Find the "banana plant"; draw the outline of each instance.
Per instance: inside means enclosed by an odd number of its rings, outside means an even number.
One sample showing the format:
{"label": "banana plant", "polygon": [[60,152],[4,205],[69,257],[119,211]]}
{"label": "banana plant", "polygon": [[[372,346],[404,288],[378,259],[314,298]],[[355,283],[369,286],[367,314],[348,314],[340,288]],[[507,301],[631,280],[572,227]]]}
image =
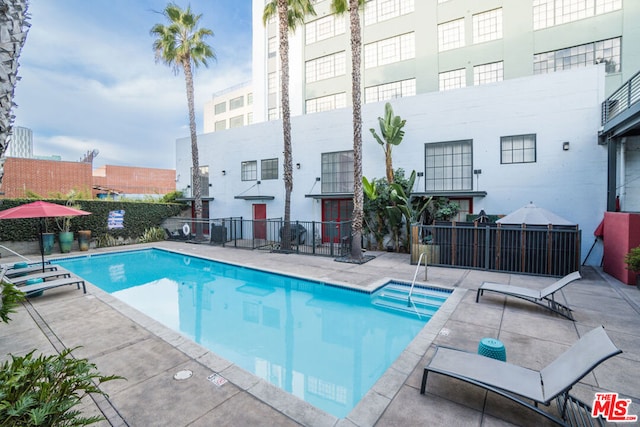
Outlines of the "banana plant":
{"label": "banana plant", "polygon": [[[390,184],[391,190],[390,196],[395,205],[387,207],[387,213],[392,227],[399,228],[403,220],[406,228],[405,243],[405,247],[408,247],[408,241],[410,234],[410,230],[411,224],[418,222],[430,203],[432,198],[417,200],[412,200],[411,195],[406,193],[404,187],[396,183]],[[409,179],[407,188],[412,189],[416,176],[416,172],[412,171]],[[396,233],[396,245],[399,239]]]}
{"label": "banana plant", "polygon": [[382,147],[385,153],[386,176],[389,184],[394,183],[394,175],[392,163],[392,150],[393,146],[397,146],[401,143],[405,133],[402,129],[406,125],[406,120],[401,119],[399,116],[395,116],[391,104],[387,102],[385,105],[385,116],[378,118],[381,135],[378,135],[375,129],[371,128],[370,131],[375,139]]}

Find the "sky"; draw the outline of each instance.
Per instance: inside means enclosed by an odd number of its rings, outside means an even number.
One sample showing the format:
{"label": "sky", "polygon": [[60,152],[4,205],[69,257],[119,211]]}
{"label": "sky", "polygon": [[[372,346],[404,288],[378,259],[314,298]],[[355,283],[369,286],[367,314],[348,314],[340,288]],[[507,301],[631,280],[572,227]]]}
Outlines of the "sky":
{"label": "sky", "polygon": [[[31,26],[19,60],[18,74],[20,78],[15,91],[14,125],[30,128],[33,132],[33,152],[39,156],[60,155],[64,161],[79,161],[89,150],[100,150],[93,166],[115,165],[175,169],[175,139],[189,136],[185,80],[182,72],[176,75],[171,67],[155,60],[150,30],[155,23],[168,23],[161,13],[170,0],[30,0],[29,8]],[[198,133],[202,132],[204,104],[218,91],[251,80],[251,0],[174,0],[182,9],[190,5],[193,12],[202,15],[199,26],[213,30],[214,36],[206,39],[218,58],[205,67],[198,67],[194,76],[196,123]]]}

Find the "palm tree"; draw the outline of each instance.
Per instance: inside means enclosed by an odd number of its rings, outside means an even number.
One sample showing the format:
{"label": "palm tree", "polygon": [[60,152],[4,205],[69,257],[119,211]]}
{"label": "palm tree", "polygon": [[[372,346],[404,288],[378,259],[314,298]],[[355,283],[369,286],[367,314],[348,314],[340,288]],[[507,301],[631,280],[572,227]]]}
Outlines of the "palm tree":
{"label": "palm tree", "polygon": [[207,60],[216,58],[214,51],[204,40],[207,36],[214,36],[210,29],[198,28],[199,21],[202,15],[194,15],[189,5],[184,11],[174,3],[169,3],[162,13],[168,19],[168,25],[155,24],[149,32],[156,37],[153,43],[156,59],[172,67],[176,75],[181,68],[184,73],[186,86],[192,154],[192,183],[196,224],[196,239],[200,241],[203,237],[202,224],[202,194],[195,117],[193,77],[192,66],[196,68],[200,65],[208,66]]}
{"label": "palm tree", "polygon": [[291,243],[291,226],[290,222],[291,196],[293,188],[293,179],[291,133],[290,109],[289,104],[289,54],[288,31],[295,31],[297,25],[303,23],[305,16],[316,14],[311,0],[273,0],[266,4],[263,14],[263,24],[267,24],[268,20],[277,14],[278,18],[279,50],[281,65],[281,101],[284,147],[284,171],[285,193],[284,224],[281,245],[284,250],[290,249]]}
{"label": "palm tree", "polygon": [[[12,131],[13,122],[15,117],[12,115],[14,91],[19,78],[17,74],[19,65],[18,59],[25,42],[29,27],[27,10],[28,6],[27,0],[6,0],[0,2],[0,26],[3,30],[3,36],[0,42],[0,86],[0,157],[3,157],[9,143],[8,139]],[[0,185],[1,187],[3,173],[3,159],[0,164]]]}
{"label": "palm tree", "polygon": [[364,197],[362,183],[362,127],[361,104],[361,30],[359,13],[359,7],[364,5],[365,0],[332,0],[331,9],[340,16],[349,10],[352,63],[352,100],[353,122],[353,146],[354,168],[354,185],[352,227],[351,258],[355,260],[363,259],[361,243],[364,219]]}

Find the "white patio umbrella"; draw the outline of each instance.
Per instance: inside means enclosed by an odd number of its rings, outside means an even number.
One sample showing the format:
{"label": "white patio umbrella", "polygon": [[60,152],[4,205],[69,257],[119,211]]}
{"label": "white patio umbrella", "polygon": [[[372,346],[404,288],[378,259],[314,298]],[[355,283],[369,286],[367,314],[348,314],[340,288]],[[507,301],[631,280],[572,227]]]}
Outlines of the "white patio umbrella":
{"label": "white patio umbrella", "polygon": [[538,207],[531,202],[529,204],[497,220],[496,222],[502,224],[516,224],[539,225],[576,225],[576,224],[546,209]]}

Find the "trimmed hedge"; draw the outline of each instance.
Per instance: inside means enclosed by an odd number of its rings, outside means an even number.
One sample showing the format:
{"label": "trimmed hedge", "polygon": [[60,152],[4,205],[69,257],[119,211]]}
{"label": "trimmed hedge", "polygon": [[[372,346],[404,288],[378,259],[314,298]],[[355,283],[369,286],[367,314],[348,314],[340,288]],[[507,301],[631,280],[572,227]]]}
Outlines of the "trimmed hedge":
{"label": "trimmed hedge", "polygon": [[[175,216],[185,209],[185,205],[178,204],[100,200],[76,200],[81,209],[92,213],[92,215],[74,217],[71,222],[71,231],[76,232],[80,230],[91,230],[93,239],[107,234],[117,237],[134,238],[142,236],[146,229],[160,226],[165,219]],[[0,220],[0,240],[7,241],[28,241],[37,240],[40,223],[40,219],[12,219],[8,220]],[[108,230],[107,223],[109,211],[124,210],[124,228]],[[24,204],[33,202],[33,199],[1,199],[0,211]],[[59,231],[54,219],[46,219],[46,231],[55,233]],[[66,200],[46,200],[49,202],[64,205]]]}

